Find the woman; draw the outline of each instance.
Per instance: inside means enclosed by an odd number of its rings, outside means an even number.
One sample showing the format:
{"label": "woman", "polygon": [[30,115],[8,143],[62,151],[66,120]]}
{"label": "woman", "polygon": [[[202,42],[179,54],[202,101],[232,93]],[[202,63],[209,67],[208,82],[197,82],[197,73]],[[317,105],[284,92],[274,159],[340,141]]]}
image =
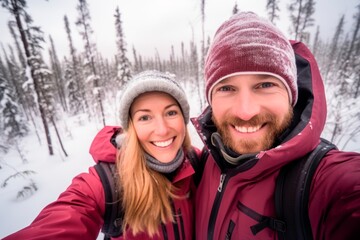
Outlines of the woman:
{"label": "woman", "polygon": [[[90,151],[96,162],[103,161],[113,162],[116,154],[116,161],[118,177],[117,183],[124,215],[122,223],[123,234],[116,239],[191,239],[193,234],[193,206],[189,195],[193,190],[192,176],[194,171],[186,154],[192,149],[186,125],[189,121],[189,106],[184,91],[171,75],[155,71],[146,71],[134,77],[125,87],[121,94],[119,115],[122,128],[122,134],[116,137],[119,150],[115,149],[110,142],[110,136],[117,132],[116,128],[106,127],[97,135],[92,144]],[[58,200],[44,208],[31,225],[5,238],[7,239],[96,239],[104,220],[105,207],[104,190],[96,170],[92,166],[88,173],[84,173],[74,178],[72,183],[66,191],[59,196]]]}

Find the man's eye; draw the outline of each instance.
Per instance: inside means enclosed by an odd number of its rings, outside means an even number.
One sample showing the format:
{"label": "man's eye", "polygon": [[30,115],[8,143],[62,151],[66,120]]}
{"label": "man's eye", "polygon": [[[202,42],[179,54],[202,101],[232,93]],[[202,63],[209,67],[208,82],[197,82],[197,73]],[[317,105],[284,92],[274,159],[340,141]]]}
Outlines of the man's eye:
{"label": "man's eye", "polygon": [[216,90],[221,91],[230,91],[233,89],[229,86],[223,86],[221,87],[220,87]]}
{"label": "man's eye", "polygon": [[259,88],[269,88],[275,86],[275,84],[271,82],[265,82],[260,84],[259,83]]}

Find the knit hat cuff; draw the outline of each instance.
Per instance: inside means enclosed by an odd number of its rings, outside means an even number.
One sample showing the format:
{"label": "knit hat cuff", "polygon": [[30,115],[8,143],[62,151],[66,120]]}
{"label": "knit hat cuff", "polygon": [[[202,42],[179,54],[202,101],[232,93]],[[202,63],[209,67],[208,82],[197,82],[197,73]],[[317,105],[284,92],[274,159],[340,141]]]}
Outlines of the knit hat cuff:
{"label": "knit hat cuff", "polygon": [[129,115],[130,108],[135,98],[144,93],[149,92],[163,92],[168,94],[174,98],[178,103],[182,111],[185,123],[186,125],[189,121],[189,106],[186,95],[179,83],[175,80],[174,75],[168,73],[164,73],[156,71],[146,71],[137,75],[132,79],[124,86],[124,89],[121,93],[119,114],[121,126],[125,129],[129,128],[128,127]]}

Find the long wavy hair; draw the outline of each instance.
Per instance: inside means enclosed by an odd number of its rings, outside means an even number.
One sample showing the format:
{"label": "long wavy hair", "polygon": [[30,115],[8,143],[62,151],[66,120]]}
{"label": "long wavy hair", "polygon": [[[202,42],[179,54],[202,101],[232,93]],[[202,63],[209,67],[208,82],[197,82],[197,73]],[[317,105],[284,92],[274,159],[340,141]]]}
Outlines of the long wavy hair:
{"label": "long wavy hair", "polygon": [[[122,145],[117,155],[117,169],[119,176],[119,183],[122,201],[122,206],[124,210],[124,217],[122,226],[124,234],[127,228],[131,229],[133,236],[141,232],[145,232],[152,237],[156,234],[158,234],[158,230],[161,223],[166,223],[174,220],[171,205],[171,199],[182,197],[176,195],[176,190],[178,186],[174,186],[164,175],[149,168],[146,164],[145,153],[138,140],[134,126],[130,118],[129,121],[129,126]],[[187,127],[183,144],[185,152],[191,148],[191,142]]]}

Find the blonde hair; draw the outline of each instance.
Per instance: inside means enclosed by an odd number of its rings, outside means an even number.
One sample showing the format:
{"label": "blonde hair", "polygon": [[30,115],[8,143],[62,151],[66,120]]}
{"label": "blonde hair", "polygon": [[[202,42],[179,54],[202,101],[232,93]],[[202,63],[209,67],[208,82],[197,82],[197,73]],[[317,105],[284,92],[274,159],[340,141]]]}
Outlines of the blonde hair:
{"label": "blonde hair", "polygon": [[[133,235],[146,231],[148,235],[152,237],[158,233],[160,223],[166,223],[174,220],[172,212],[171,199],[181,197],[176,195],[176,188],[164,175],[153,170],[147,167],[144,151],[139,142],[132,122],[130,118],[128,128],[125,139],[117,156],[117,162],[119,177],[120,188],[122,197],[122,206],[124,210],[123,229],[124,237],[127,226],[131,230]],[[186,131],[183,146],[187,151],[191,146],[190,138],[187,128]]]}

